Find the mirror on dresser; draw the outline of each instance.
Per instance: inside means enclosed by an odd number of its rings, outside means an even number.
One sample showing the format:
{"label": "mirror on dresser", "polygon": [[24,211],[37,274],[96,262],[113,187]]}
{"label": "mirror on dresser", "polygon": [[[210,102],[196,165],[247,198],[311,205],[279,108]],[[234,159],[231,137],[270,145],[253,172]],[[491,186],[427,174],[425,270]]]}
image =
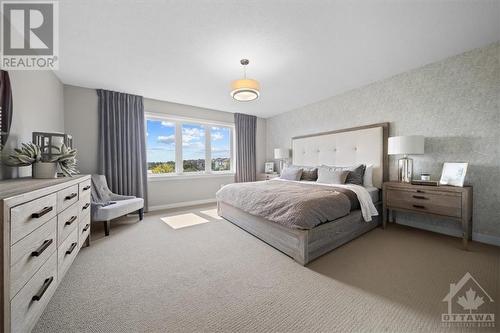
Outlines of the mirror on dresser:
{"label": "mirror on dresser", "polygon": [[12,97],[12,93],[9,75],[7,71],[0,70],[0,152],[5,145],[7,141],[10,129],[12,118],[13,106]]}

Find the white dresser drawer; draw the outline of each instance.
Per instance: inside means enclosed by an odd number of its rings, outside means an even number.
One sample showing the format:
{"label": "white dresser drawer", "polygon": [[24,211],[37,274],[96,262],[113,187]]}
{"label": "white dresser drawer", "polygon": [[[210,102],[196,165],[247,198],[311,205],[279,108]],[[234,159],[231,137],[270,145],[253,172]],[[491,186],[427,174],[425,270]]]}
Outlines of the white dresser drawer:
{"label": "white dresser drawer", "polygon": [[90,233],[91,222],[90,219],[90,214],[86,214],[79,222],[79,233],[78,237],[79,247],[82,247],[83,244],[89,235]]}
{"label": "white dresser drawer", "polygon": [[15,243],[25,236],[51,219],[57,214],[56,206],[57,204],[57,195],[54,193],[11,208],[10,212],[11,224],[11,245]]}
{"label": "white dresser drawer", "polygon": [[79,193],[80,197],[87,194],[90,194],[91,190],[91,180],[89,179],[80,183],[79,184]]}
{"label": "white dresser drawer", "polygon": [[79,249],[78,244],[78,228],[75,228],[66,239],[58,248],[58,277],[61,282],[67,270],[72,263]]}
{"label": "white dresser drawer", "polygon": [[90,193],[80,196],[79,204],[80,208],[80,216],[84,216],[90,213],[91,208],[90,197]]}
{"label": "white dresser drawer", "polygon": [[50,256],[56,249],[56,223],[57,219],[55,217],[12,246],[11,251],[10,287],[10,298],[12,299],[17,293]]}
{"label": "white dresser drawer", "polygon": [[64,189],[57,192],[57,205],[58,213],[60,213],[70,206],[74,203],[78,201],[79,185],[77,184],[70,187]]}
{"label": "white dresser drawer", "polygon": [[57,286],[57,256],[55,251],[42,267],[38,271],[19,292],[12,300],[10,308],[11,312],[11,332],[29,332],[33,328],[53,294]]}
{"label": "white dresser drawer", "polygon": [[62,243],[75,228],[77,228],[78,222],[79,212],[79,206],[77,202],[58,215],[57,219],[58,221],[57,225],[58,233],[58,240],[57,245],[61,245]]}

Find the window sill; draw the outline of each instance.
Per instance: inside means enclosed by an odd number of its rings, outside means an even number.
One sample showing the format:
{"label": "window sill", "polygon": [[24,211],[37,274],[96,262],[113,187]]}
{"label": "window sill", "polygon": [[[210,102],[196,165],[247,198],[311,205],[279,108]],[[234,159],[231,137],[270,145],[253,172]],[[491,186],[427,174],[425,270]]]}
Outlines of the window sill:
{"label": "window sill", "polygon": [[167,181],[185,180],[198,179],[216,178],[225,177],[234,177],[236,173],[230,172],[223,172],[219,173],[197,173],[189,174],[185,173],[183,174],[161,175],[148,175],[148,182]]}

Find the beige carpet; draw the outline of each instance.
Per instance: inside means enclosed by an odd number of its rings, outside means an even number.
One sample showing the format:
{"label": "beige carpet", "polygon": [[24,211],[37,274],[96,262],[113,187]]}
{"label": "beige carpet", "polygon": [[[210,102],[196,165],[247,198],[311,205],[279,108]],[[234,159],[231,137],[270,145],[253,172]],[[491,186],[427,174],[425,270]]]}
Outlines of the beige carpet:
{"label": "beige carpet", "polygon": [[[462,328],[440,326],[441,314],[448,309],[442,300],[448,292],[450,283],[456,282],[469,271],[496,301],[496,315],[500,318],[500,249],[475,243],[468,252],[462,251],[458,239],[404,227],[392,225],[386,230],[376,229],[363,236],[303,267],[286,256],[226,221],[214,218],[214,208],[205,206],[187,210],[148,214],[143,222],[135,223],[134,218],[112,223],[111,236],[103,239],[101,225],[95,226],[92,246],[81,250],[33,332],[315,332],[455,332]],[[186,214],[192,214],[208,222],[186,226]],[[184,227],[174,229],[160,218],[171,216]],[[470,329],[484,333],[489,329]]]}

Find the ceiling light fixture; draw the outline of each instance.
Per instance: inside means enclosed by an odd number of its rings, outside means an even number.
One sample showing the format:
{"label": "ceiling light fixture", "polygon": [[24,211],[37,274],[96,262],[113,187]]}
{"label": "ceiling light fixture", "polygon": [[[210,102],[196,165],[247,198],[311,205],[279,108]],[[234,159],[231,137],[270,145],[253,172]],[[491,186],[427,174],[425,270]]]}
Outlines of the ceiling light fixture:
{"label": "ceiling light fixture", "polygon": [[246,67],[249,63],[249,59],[241,59],[240,62],[244,69],[244,77],[245,78],[233,81],[231,85],[231,94],[230,92],[231,97],[238,101],[250,101],[254,100],[258,98],[260,94],[260,87],[259,82],[253,79],[246,79]]}

